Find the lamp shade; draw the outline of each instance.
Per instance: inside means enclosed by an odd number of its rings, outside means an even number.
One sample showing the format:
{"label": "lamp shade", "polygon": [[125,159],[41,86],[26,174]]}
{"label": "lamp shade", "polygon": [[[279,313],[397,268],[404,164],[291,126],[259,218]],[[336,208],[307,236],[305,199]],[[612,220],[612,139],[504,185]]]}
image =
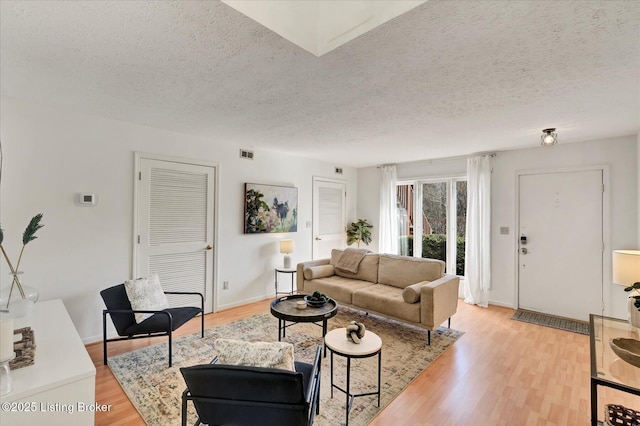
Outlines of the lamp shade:
{"label": "lamp shade", "polygon": [[613,281],[614,283],[625,286],[631,286],[636,282],[640,282],[640,250],[614,250],[612,259]]}
{"label": "lamp shade", "polygon": [[282,239],[284,240],[280,240],[280,253],[283,253],[288,254],[293,252],[295,248],[295,241],[291,239]]}

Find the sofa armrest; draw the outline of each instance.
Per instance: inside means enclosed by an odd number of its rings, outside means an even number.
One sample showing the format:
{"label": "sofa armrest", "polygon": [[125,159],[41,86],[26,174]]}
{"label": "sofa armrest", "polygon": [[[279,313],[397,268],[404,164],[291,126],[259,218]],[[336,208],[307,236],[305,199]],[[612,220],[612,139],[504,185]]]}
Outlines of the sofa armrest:
{"label": "sofa armrest", "polygon": [[421,308],[421,323],[432,329],[436,328],[455,313],[457,309],[458,297],[459,277],[454,275],[445,275],[441,278],[431,282],[421,287],[421,295],[420,300]]}
{"label": "sofa armrest", "polygon": [[325,259],[320,259],[311,261],[303,262],[297,264],[296,272],[296,276],[297,292],[305,292],[304,288],[304,284],[305,280],[303,269],[306,267],[328,265],[331,259],[327,258]]}

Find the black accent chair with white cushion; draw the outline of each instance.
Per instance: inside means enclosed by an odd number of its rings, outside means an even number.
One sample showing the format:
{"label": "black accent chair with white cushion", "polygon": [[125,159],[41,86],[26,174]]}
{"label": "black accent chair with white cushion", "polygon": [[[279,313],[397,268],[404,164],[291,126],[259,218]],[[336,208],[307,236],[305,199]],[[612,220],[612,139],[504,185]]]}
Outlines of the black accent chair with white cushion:
{"label": "black accent chair with white cushion", "polygon": [[216,359],[210,364],[180,368],[187,386],[182,396],[182,425],[187,426],[187,401],[193,401],[198,418],[196,425],[206,424],[213,425],[309,426],[313,424],[315,415],[319,414],[321,350],[318,346],[313,364],[295,361],[295,371],[271,368],[218,364]]}
{"label": "black accent chair with white cushion", "polygon": [[[187,322],[199,314],[201,315],[201,337],[204,337],[204,298],[201,293],[193,292],[186,292],[164,291],[164,294],[191,295],[198,296],[200,300],[200,307],[184,307],[168,308],[160,310],[133,310],[123,283],[100,291],[101,296],[107,309],[103,310],[103,350],[104,364],[107,365],[107,342],[162,336],[168,336],[168,353],[169,367],[172,367],[172,333]],[[107,339],[107,314],[110,316],[118,335],[122,337]],[[138,324],[136,321],[135,313],[145,313],[152,315]]]}

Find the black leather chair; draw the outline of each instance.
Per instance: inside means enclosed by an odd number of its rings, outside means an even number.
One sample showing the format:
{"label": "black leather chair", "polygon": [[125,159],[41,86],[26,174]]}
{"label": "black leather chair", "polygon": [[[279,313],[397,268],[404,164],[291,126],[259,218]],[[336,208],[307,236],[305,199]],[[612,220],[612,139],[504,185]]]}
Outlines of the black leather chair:
{"label": "black leather chair", "polygon": [[182,396],[182,425],[187,426],[187,401],[193,401],[198,417],[197,425],[205,424],[216,425],[308,426],[313,424],[315,414],[319,414],[320,392],[321,347],[317,347],[313,365],[295,361],[295,372],[279,369],[216,364],[217,358],[210,364],[180,368],[187,386]]}
{"label": "black leather chair", "polygon": [[[133,310],[129,301],[124,284],[120,284],[101,291],[100,293],[107,309],[103,310],[103,349],[104,365],[107,365],[107,342],[162,336],[168,336],[169,352],[169,366],[172,367],[172,332],[199,314],[201,314],[201,337],[204,337],[204,298],[201,293],[193,292],[177,292],[165,291],[164,294],[197,295],[200,299],[200,307],[184,307],[170,308],[159,311],[153,311]],[[117,332],[122,337],[107,339],[107,318],[109,314]],[[138,324],[135,319],[135,313],[153,313],[153,315]]]}

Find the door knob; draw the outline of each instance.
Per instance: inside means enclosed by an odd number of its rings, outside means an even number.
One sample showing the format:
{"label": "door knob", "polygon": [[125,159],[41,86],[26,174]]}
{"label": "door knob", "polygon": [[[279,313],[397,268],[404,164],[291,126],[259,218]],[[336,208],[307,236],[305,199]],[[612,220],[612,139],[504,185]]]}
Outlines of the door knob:
{"label": "door knob", "polygon": [[521,248],[521,253],[526,255],[527,253],[528,255],[528,249],[526,248]]}
{"label": "door knob", "polygon": [[315,237],[315,240],[323,240],[319,237]]}
{"label": "door knob", "polygon": [[207,245],[206,250],[212,250],[213,249],[212,245]]}

